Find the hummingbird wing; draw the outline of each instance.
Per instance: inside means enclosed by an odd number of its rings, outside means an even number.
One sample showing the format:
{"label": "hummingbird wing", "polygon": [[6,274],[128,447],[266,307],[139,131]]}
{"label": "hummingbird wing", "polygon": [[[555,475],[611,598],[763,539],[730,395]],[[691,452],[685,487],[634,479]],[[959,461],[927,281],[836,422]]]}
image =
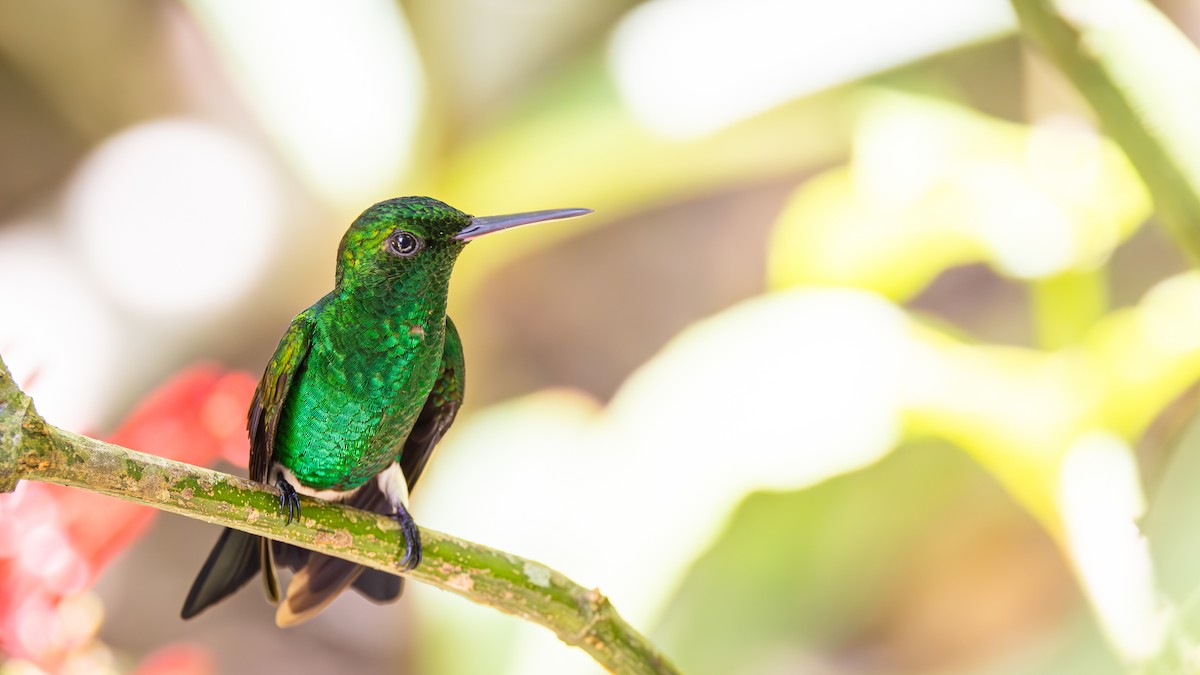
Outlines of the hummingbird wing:
{"label": "hummingbird wing", "polygon": [[444,347],[440,373],[414,425],[405,442],[398,459],[408,487],[411,491],[421,474],[434,448],[452,424],[462,403],[465,383],[465,367],[462,344],[456,328],[447,316]]}
{"label": "hummingbird wing", "polygon": [[318,304],[296,315],[267,366],[257,386],[248,414],[248,428],[250,439],[250,478],[260,482],[268,482],[268,472],[274,457],[274,445],[278,426],[291,384],[303,369],[310,350],[314,316],[318,308]]}
{"label": "hummingbird wing", "polygon": [[[252,479],[265,483],[273,455],[274,438],[281,411],[291,383],[302,368],[309,351],[314,306],[297,316],[280,342],[257,387],[248,415],[248,428],[251,440],[250,475]],[[236,591],[262,570],[265,594],[273,603],[279,600],[279,588],[268,540],[226,527],[194,582],[182,611],[183,618],[190,618]]]}
{"label": "hummingbird wing", "polygon": [[244,585],[259,572],[261,563],[259,537],[226,527],[205,562],[187,596],[181,614],[182,618],[189,619],[208,607],[218,602]]}
{"label": "hummingbird wing", "polygon": [[[275,441],[279,422],[292,383],[303,369],[310,350],[314,316],[320,308],[319,303],[297,315],[293,320],[264,371],[256,389],[248,414],[248,428],[250,440],[250,455],[249,466],[251,479],[265,483],[269,482],[268,472],[273,462]],[[276,567],[272,558],[273,550],[270,540],[261,537],[258,541],[260,564],[263,574],[264,593],[270,602],[277,603],[280,596]]]}
{"label": "hummingbird wing", "polygon": [[[461,341],[454,323],[447,316],[445,339],[440,373],[399,455],[400,466],[410,492],[416,482],[436,445],[452,424],[463,400],[465,367]],[[403,589],[403,578],[376,570],[366,569],[353,581],[353,589],[376,602],[387,602],[399,597]],[[373,483],[363,488],[378,490]]]}

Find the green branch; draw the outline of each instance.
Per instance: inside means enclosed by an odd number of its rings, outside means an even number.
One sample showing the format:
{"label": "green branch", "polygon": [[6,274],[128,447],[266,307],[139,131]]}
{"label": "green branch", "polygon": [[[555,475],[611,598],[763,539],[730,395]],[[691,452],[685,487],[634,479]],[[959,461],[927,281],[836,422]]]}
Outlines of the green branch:
{"label": "green branch", "polygon": [[[278,515],[278,492],[252,481],[112,445],[51,426],[38,415],[30,398],[18,388],[0,359],[0,491],[11,491],[19,480],[35,480],[76,487],[282,541],[390,573],[400,574],[403,540],[397,524],[390,518],[340,505],[302,497],[303,516],[288,527]],[[581,648],[614,673],[677,673],[675,669],[648,641],[625,622],[602,593],[580,587],[562,575],[538,563],[423,528],[423,563],[404,575],[549,628],[565,643]]]}
{"label": "green branch", "polygon": [[1024,34],[1060,69],[1091,105],[1109,135],[1120,144],[1151,192],[1160,218],[1195,262],[1200,264],[1200,126],[1195,122],[1200,111],[1200,50],[1151,4],[1143,0],[1109,0],[1105,2],[1082,2],[1063,0],[1012,0]]}

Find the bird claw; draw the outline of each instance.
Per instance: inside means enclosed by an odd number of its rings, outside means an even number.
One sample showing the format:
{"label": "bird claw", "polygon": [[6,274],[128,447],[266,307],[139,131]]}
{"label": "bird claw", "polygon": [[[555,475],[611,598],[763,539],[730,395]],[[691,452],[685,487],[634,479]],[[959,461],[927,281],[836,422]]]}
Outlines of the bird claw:
{"label": "bird claw", "polygon": [[277,474],[277,479],[275,485],[280,493],[279,499],[281,516],[286,513],[287,519],[285,526],[290,525],[293,519],[299,520],[301,512],[298,494],[291,484],[286,481],[281,472]]}
{"label": "bird claw", "polygon": [[388,516],[397,521],[403,533],[405,541],[405,555],[402,561],[402,570],[407,571],[414,569],[420,564],[422,557],[422,547],[419,530],[415,522],[403,505],[397,505],[396,511]]}

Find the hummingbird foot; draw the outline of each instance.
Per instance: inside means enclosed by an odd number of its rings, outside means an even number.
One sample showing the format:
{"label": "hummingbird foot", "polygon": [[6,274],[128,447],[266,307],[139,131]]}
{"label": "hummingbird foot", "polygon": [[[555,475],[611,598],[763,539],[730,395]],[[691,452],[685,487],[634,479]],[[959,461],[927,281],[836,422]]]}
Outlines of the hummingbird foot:
{"label": "hummingbird foot", "polygon": [[282,472],[278,472],[275,485],[280,493],[279,499],[281,516],[286,513],[287,519],[285,526],[290,525],[293,519],[298,520],[301,514],[298,493],[291,484],[287,482],[283,476]]}
{"label": "hummingbird foot", "polygon": [[420,564],[422,557],[422,548],[419,531],[415,522],[403,504],[396,504],[396,511],[389,516],[398,522],[405,538],[405,554],[402,560],[403,570],[408,571],[414,569]]}

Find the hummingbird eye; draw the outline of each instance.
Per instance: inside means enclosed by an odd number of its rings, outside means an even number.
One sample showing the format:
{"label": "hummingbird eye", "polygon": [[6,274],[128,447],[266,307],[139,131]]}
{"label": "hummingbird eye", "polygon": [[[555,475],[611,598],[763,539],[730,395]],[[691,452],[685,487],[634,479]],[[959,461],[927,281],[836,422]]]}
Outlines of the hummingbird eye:
{"label": "hummingbird eye", "polygon": [[389,252],[400,257],[411,257],[421,250],[424,246],[424,242],[417,236],[411,233],[404,231],[397,231],[388,238],[387,243]]}

